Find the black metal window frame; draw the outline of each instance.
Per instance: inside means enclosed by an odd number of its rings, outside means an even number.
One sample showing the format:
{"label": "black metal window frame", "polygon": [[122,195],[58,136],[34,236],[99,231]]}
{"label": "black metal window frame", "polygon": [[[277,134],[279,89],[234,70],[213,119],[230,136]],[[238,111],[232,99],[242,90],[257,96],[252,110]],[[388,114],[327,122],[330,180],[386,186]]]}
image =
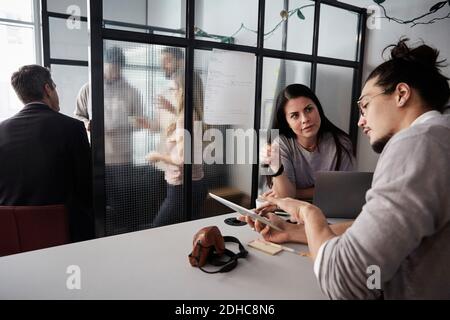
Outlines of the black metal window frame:
{"label": "black metal window frame", "polygon": [[[105,182],[104,143],[103,41],[110,40],[179,47],[185,49],[185,91],[185,129],[192,134],[193,100],[193,82],[194,56],[195,50],[201,49],[206,50],[218,49],[251,53],[255,54],[256,58],[255,110],[254,129],[259,131],[261,120],[261,107],[263,64],[264,58],[273,58],[298,61],[311,63],[310,87],[315,92],[316,86],[318,64],[352,68],[354,71],[352,87],[352,95],[349,134],[353,144],[356,148],[358,131],[357,122],[359,115],[357,110],[353,105],[361,90],[364,59],[366,21],[367,17],[366,9],[332,0],[313,0],[315,5],[312,54],[305,54],[264,48],[264,38],[265,0],[258,0],[258,30],[256,47],[197,39],[194,32],[195,20],[195,0],[186,0],[186,37],[177,37],[166,35],[153,34],[154,30],[176,32],[162,28],[146,26],[103,20],[103,0],[89,0],[90,19],[81,16],[81,21],[88,22],[90,30],[90,68],[92,111],[93,122],[91,128],[93,163],[94,208],[96,220],[96,235],[100,237],[105,236],[105,222],[106,206],[104,180]],[[357,49],[355,61],[318,56],[321,3],[327,5],[353,12],[358,14]],[[87,61],[52,59],[50,54],[49,33],[49,17],[67,19],[69,15],[47,11],[47,0],[42,0],[43,45],[44,65],[58,64],[80,66],[89,66]],[[192,168],[191,164],[184,164],[184,199],[183,206],[189,219],[192,214]],[[259,171],[258,164],[253,164],[252,169],[252,179],[251,204],[255,201],[258,190],[258,177]],[[108,24],[145,29],[147,33],[106,28]]]}
{"label": "black metal window frame", "polygon": [[[53,64],[55,65],[78,66],[88,66],[88,61],[82,60],[63,59],[59,59],[51,58],[50,33],[50,18],[57,18],[66,20],[71,17],[71,15],[48,11],[47,6],[47,0],[41,0],[41,11],[42,31],[43,53],[43,60],[44,66],[49,67]],[[80,21],[87,22],[87,17],[80,17]]]}

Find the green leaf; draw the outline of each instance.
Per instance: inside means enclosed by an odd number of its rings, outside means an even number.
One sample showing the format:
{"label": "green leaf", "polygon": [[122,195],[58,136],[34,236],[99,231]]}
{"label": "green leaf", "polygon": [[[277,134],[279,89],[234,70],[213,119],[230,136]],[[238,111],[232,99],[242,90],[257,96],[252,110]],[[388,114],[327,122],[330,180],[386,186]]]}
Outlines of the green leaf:
{"label": "green leaf", "polygon": [[297,15],[299,19],[304,20],[305,20],[305,17],[299,9],[297,11]]}
{"label": "green leaf", "polygon": [[231,42],[231,38],[229,37],[224,36],[220,37],[221,42],[224,43],[230,44]]}
{"label": "green leaf", "polygon": [[209,35],[205,32],[202,30],[198,30],[200,31],[196,32],[196,35],[200,37],[208,37]]}
{"label": "green leaf", "polygon": [[375,3],[380,4],[386,1],[384,0],[374,0]]}

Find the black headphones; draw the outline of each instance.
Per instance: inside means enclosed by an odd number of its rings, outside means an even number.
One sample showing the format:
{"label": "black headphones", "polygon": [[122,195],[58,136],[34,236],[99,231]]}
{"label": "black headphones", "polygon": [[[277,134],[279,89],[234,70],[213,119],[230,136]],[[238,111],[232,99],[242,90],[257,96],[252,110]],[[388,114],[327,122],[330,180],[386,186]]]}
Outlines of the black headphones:
{"label": "black headphones", "polygon": [[228,272],[232,270],[237,266],[239,258],[245,258],[248,254],[248,252],[237,238],[230,236],[223,236],[224,242],[233,242],[238,244],[239,248],[239,252],[235,253],[230,250],[225,248],[224,254],[230,258],[226,261],[221,260],[219,254],[218,256],[214,249],[214,246],[208,247],[211,248],[207,259],[208,263],[214,266],[221,267],[219,270],[211,271],[207,270],[202,267],[199,267],[203,272],[211,274],[216,273],[223,273]]}

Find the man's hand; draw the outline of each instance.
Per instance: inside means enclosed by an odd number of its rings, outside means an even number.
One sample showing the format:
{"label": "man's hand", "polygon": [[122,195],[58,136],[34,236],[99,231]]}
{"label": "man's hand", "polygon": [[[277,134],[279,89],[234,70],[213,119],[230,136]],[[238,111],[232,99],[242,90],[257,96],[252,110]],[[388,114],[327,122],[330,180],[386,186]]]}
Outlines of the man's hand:
{"label": "man's hand", "polygon": [[[266,241],[277,243],[294,242],[306,244],[307,243],[305,231],[304,226],[300,224],[295,224],[289,223],[270,212],[266,213],[260,213],[264,211],[259,211],[260,215],[265,217],[282,230],[283,231],[278,231],[270,227],[259,221],[253,221],[250,217],[244,216],[239,216],[238,220],[247,222],[251,228],[260,233]],[[265,207],[266,210],[269,207]]]}
{"label": "man's hand", "polygon": [[134,117],[134,124],[137,128],[142,129],[152,129],[152,126],[148,120],[144,117],[136,117],[138,116]]}
{"label": "man's hand", "polygon": [[253,210],[256,212],[256,213],[261,215],[264,216],[268,213],[270,212],[274,212],[278,207],[275,205],[269,202],[267,202],[265,203],[259,207]]}
{"label": "man's hand", "polygon": [[167,99],[160,95],[159,94],[158,99],[159,108],[163,110],[167,110],[169,112],[174,114],[176,113],[176,109],[175,108]]}

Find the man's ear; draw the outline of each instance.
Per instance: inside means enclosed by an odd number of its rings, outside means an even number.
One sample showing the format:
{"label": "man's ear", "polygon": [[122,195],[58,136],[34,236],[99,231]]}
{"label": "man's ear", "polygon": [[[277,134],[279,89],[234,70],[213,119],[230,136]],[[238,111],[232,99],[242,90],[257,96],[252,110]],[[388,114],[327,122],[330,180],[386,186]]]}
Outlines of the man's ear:
{"label": "man's ear", "polygon": [[50,96],[50,95],[53,90],[52,86],[50,84],[46,83],[44,85],[44,91],[46,95],[46,96]]}
{"label": "man's ear", "polygon": [[408,84],[402,82],[398,84],[397,84],[395,92],[396,96],[396,102],[398,107],[403,107],[406,105],[410,98],[412,93],[411,88]]}

